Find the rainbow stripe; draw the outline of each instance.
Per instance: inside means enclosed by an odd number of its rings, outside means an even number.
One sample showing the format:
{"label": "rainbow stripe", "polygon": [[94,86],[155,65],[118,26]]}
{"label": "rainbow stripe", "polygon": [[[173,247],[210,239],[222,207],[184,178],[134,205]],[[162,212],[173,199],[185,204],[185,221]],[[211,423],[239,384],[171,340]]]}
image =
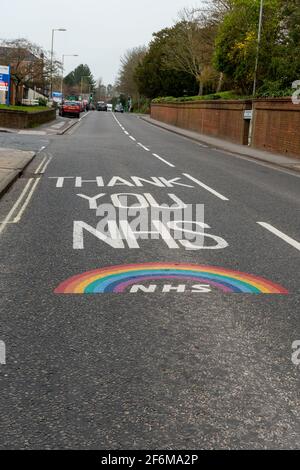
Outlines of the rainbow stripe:
{"label": "rainbow stripe", "polygon": [[288,291],[281,286],[260,277],[240,272],[217,267],[201,265],[173,263],[145,263],[141,264],[124,265],[107,267],[83,273],[70,278],[63,282],[53,291],[58,294],[87,294],[110,293],[124,293],[129,285],[139,284],[145,281],[150,281],[166,279],[166,280],[175,279],[181,281],[193,281],[196,283],[205,283],[226,293],[230,293],[275,294],[288,294]]}

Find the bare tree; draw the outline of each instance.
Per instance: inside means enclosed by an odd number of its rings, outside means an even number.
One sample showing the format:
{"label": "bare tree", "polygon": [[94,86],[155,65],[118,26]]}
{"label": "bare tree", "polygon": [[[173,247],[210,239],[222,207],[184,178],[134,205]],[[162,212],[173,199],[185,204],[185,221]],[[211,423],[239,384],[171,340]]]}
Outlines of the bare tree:
{"label": "bare tree", "polygon": [[140,97],[137,85],[135,78],[135,72],[138,65],[140,64],[146,53],[146,47],[142,46],[125,51],[127,52],[124,55],[121,59],[121,67],[119,72],[119,76],[117,82],[117,87],[120,92],[125,94],[131,97],[135,100],[139,101]]}
{"label": "bare tree", "polygon": [[179,21],[174,27],[170,29],[170,34],[165,46],[165,52],[164,67],[167,69],[187,72],[194,77],[199,84],[199,95],[203,95],[203,87],[207,81],[215,80],[216,74],[211,65],[216,31],[215,26],[208,22],[206,17],[196,9],[190,9],[186,8],[179,13]]}
{"label": "bare tree", "polygon": [[[12,78],[16,86],[18,100],[20,85],[25,85],[28,87],[35,87],[44,93],[49,82],[51,71],[51,64],[47,54],[41,47],[25,39],[14,39],[10,40],[5,40],[1,41],[0,52],[0,57],[2,65],[10,65]],[[52,71],[53,76],[59,76],[59,72],[61,69],[61,62],[53,60]]]}

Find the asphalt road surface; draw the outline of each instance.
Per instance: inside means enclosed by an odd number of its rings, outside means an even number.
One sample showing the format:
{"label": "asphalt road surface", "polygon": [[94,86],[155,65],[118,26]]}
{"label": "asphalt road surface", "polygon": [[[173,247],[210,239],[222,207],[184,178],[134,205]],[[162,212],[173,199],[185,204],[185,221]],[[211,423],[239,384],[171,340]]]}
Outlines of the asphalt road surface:
{"label": "asphalt road surface", "polygon": [[[299,253],[300,249],[300,182],[299,175],[209,148],[153,126],[132,115],[91,112],[65,136],[1,135],[0,145],[40,150],[33,162],[0,202],[0,293],[1,297],[0,340],[6,349],[6,364],[0,365],[1,389],[0,447],[30,449],[230,449],[300,448],[299,356],[291,345],[300,339]],[[122,218],[120,206],[126,206],[124,193],[129,205],[143,206],[145,214],[150,214],[150,207],[165,205],[161,213],[170,214],[170,205],[193,211],[187,223],[159,221],[152,215],[152,225],[134,229],[128,227],[130,216]],[[112,231],[107,232],[100,223],[109,212]],[[144,240],[136,234],[144,231]]]}

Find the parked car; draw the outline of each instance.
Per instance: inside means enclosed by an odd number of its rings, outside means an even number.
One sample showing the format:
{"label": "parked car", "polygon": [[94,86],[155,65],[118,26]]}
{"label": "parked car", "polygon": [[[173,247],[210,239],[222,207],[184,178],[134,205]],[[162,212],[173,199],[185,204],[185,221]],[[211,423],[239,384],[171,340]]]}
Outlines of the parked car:
{"label": "parked car", "polygon": [[112,111],[113,109],[113,105],[109,103],[108,105],[107,103],[107,111],[113,112]]}
{"label": "parked car", "polygon": [[79,118],[82,110],[81,103],[77,101],[65,101],[61,106],[59,110],[59,115],[63,117],[67,115],[71,115]]}
{"label": "parked car", "polygon": [[123,113],[124,111],[123,105],[120,103],[119,105],[118,103],[115,107],[115,110],[114,110],[116,114],[118,112]]}
{"label": "parked car", "polygon": [[105,102],[101,101],[97,102],[97,110],[100,111],[107,111],[107,104]]}

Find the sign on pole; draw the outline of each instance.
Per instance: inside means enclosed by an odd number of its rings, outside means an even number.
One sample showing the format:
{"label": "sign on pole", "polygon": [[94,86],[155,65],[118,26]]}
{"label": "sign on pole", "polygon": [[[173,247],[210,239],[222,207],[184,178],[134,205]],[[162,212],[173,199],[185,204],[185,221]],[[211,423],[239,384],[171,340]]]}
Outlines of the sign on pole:
{"label": "sign on pole", "polygon": [[0,91],[4,91],[6,95],[6,104],[9,105],[10,99],[10,66],[1,66],[0,64]]}

